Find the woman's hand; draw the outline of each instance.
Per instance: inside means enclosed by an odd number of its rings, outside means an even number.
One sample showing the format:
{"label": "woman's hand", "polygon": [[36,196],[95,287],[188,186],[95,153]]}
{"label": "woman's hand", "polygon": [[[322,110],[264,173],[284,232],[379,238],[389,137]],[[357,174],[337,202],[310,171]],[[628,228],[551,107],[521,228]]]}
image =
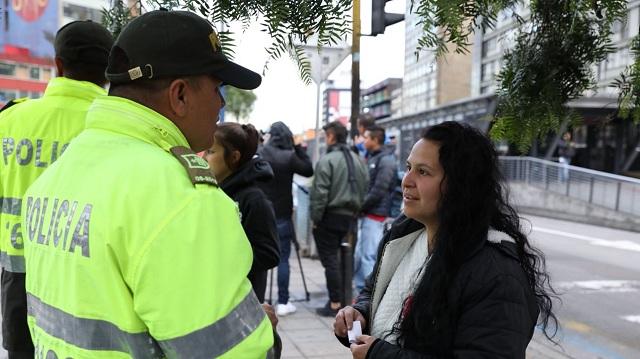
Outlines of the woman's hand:
{"label": "woman's hand", "polygon": [[347,331],[353,329],[353,322],[357,320],[361,322],[361,327],[364,329],[366,326],[366,321],[363,315],[357,310],[350,306],[346,306],[338,312],[335,319],[334,326],[334,331],[337,336],[342,337],[347,337]]}
{"label": "woman's hand", "polygon": [[373,343],[377,338],[370,336],[366,335],[362,335],[357,337],[357,343],[352,343],[350,347],[352,354],[353,359],[365,359],[368,351]]}

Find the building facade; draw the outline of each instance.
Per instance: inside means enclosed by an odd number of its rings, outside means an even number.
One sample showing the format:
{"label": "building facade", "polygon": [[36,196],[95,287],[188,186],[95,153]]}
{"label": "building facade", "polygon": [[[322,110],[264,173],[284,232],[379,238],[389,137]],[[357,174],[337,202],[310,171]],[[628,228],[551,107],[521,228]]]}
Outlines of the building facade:
{"label": "building facade", "polygon": [[377,84],[361,92],[360,104],[361,108],[360,112],[371,115],[376,121],[391,117],[393,114],[393,110],[397,110],[397,108],[392,108],[393,102],[401,93],[397,90],[402,88],[402,79],[394,78],[388,78]]}
{"label": "building facade", "polygon": [[[629,121],[616,117],[618,90],[612,85],[626,67],[635,61],[629,50],[633,38],[638,35],[640,24],[640,1],[634,0],[627,3],[628,10],[626,18],[613,24],[611,39],[616,50],[600,63],[592,67],[597,81],[595,89],[586,91],[583,97],[567,104],[583,117],[583,124],[575,127],[564,127],[558,134],[533,144],[531,155],[551,160],[558,158],[557,150],[563,134],[569,131],[576,150],[571,164],[598,170],[623,174],[640,175],[640,161],[635,159],[640,142],[640,127]],[[514,47],[517,34],[518,25],[513,16],[514,11],[524,19],[529,17],[529,10],[526,4],[519,4],[514,10],[506,10],[500,13],[495,27],[484,32],[478,31],[474,39],[471,95],[477,96],[490,96],[495,94],[496,86],[496,76],[504,64],[504,52]]]}
{"label": "building facade", "polygon": [[0,18],[0,71],[0,106],[13,99],[26,97],[35,98],[42,96],[48,82],[55,74],[53,41],[57,31],[62,25],[75,20],[91,20],[97,22],[102,20],[102,8],[109,6],[109,0],[15,0],[6,2],[8,7]]}
{"label": "building facade", "polygon": [[422,34],[422,26],[419,25],[420,18],[415,14],[410,12],[410,2],[408,2],[405,14],[405,41],[404,64],[404,73],[402,87],[402,116],[408,116],[425,111],[437,105],[437,63],[433,52],[429,51],[422,51],[416,54],[416,49],[418,46],[418,41]]}
{"label": "building facade", "polygon": [[[500,13],[494,28],[482,32],[479,28],[474,35],[470,54],[451,57],[451,53],[436,61],[429,53],[421,52],[418,59],[414,54],[418,39],[422,32],[415,15],[406,13],[405,74],[402,95],[402,109],[401,116],[384,119],[382,123],[388,128],[401,131],[400,153],[406,155],[424,128],[447,120],[456,120],[468,122],[484,131],[488,131],[490,124],[489,119],[494,115],[496,107],[496,77],[503,65],[504,52],[514,46],[518,29],[518,23],[513,16],[514,12],[524,19],[530,17],[527,1]],[[618,90],[610,85],[634,59],[628,50],[640,27],[640,0],[628,1],[628,13],[625,20],[614,24],[612,39],[616,48],[602,63],[592,66],[598,82],[596,88],[586,92],[584,97],[568,104],[584,118],[584,124],[573,128],[568,127],[554,135],[533,144],[530,154],[552,160],[557,158],[557,149],[563,134],[569,131],[577,149],[572,164],[599,170],[625,174],[640,174],[640,160],[637,149],[640,145],[640,127],[631,122],[616,117]]]}
{"label": "building facade", "polygon": [[333,87],[333,83],[328,80],[327,85],[323,92],[322,119],[322,125],[335,121],[339,121],[346,126],[348,126],[351,113],[351,90],[348,88]]}

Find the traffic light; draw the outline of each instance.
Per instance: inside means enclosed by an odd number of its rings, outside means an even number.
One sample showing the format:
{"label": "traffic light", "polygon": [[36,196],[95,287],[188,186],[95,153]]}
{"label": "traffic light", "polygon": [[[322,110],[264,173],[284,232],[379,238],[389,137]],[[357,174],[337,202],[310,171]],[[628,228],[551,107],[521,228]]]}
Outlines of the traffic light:
{"label": "traffic light", "polygon": [[371,27],[371,35],[374,36],[384,33],[386,27],[394,24],[404,20],[404,14],[388,13],[385,12],[385,5],[389,0],[372,0]]}

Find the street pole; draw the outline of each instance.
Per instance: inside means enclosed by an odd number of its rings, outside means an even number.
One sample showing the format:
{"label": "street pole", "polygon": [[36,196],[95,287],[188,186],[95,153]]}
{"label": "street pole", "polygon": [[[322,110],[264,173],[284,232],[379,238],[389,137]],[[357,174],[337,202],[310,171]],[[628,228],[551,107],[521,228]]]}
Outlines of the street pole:
{"label": "street pole", "polygon": [[319,159],[319,133],[320,129],[319,125],[320,121],[320,113],[321,91],[321,82],[317,82],[316,107],[316,119],[315,124],[314,145],[314,149],[313,156],[312,160],[315,165]]}
{"label": "street pole", "polygon": [[317,87],[316,108],[316,117],[314,139],[314,151],[312,160],[315,165],[319,159],[320,154],[319,149],[320,117],[321,90],[321,86],[324,80],[323,71],[323,62],[321,58],[320,65],[320,77],[316,83]]}
{"label": "street pole", "polygon": [[351,94],[351,98],[350,137],[353,138],[358,134],[357,127],[357,121],[360,111],[360,41],[361,29],[360,6],[360,0],[354,0],[353,5],[353,20],[352,43],[351,52],[352,50],[352,71]]}
{"label": "street pole", "polygon": [[[351,98],[351,113],[350,124],[351,130],[350,137],[353,138],[358,134],[357,129],[357,121],[360,111],[360,69],[359,65],[360,59],[360,0],[354,0],[353,5],[353,25],[352,48],[352,75]],[[342,241],[340,255],[341,253],[342,285],[342,307],[352,304],[353,291],[352,287],[353,269],[353,260],[352,249],[357,237],[357,220],[354,218],[347,234]]]}

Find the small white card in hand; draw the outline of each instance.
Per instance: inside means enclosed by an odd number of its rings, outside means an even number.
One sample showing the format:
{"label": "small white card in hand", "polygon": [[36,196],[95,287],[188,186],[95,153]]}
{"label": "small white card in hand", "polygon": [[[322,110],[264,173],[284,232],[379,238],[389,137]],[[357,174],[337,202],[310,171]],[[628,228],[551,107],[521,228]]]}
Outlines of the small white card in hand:
{"label": "small white card in hand", "polygon": [[357,338],[362,335],[361,321],[354,321],[352,326],[352,330],[348,330],[348,335],[349,343],[355,343],[357,342]]}

